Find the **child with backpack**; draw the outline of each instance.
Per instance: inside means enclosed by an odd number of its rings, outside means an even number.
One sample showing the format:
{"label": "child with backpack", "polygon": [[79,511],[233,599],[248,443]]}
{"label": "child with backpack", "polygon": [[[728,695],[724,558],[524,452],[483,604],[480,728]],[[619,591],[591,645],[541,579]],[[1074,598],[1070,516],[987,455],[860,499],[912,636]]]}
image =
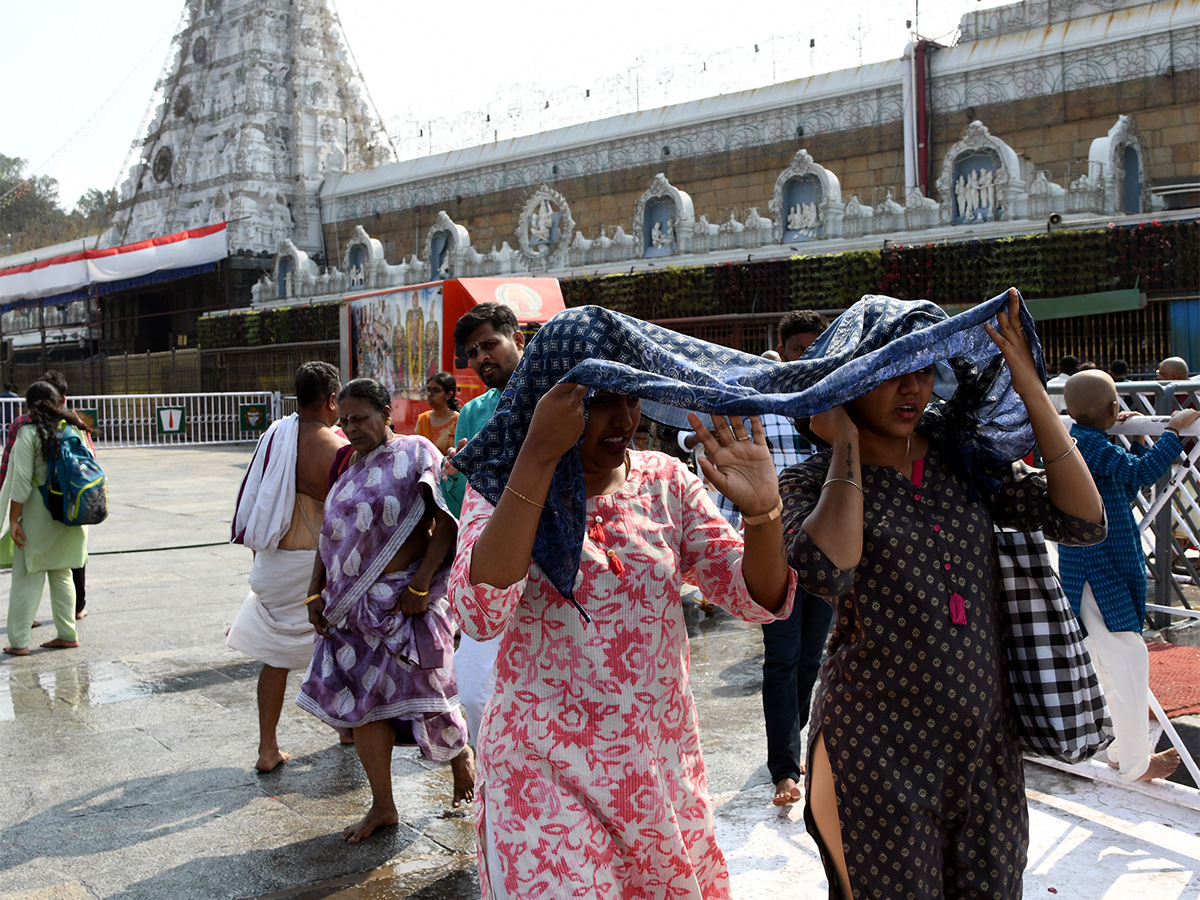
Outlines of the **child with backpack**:
{"label": "child with backpack", "polygon": [[[30,426],[19,429],[0,495],[0,563],[11,552],[12,574],[7,622],[8,645],[2,651],[15,656],[29,655],[29,635],[45,582],[49,580],[52,611],[57,633],[55,638],[40,645],[48,649],[79,647],[75,616],[75,591],[71,569],[81,567],[87,559],[87,527],[56,520],[47,504],[56,502],[52,491],[58,487],[61,516],[70,514],[70,507],[79,508],[102,505],[103,476],[90,475],[91,494],[62,482],[77,481],[86,462],[73,456],[82,445],[81,435],[90,430],[81,417],[64,407],[63,397],[53,385],[42,381],[32,384],[26,394]],[[51,480],[52,471],[58,472],[58,481]]]}

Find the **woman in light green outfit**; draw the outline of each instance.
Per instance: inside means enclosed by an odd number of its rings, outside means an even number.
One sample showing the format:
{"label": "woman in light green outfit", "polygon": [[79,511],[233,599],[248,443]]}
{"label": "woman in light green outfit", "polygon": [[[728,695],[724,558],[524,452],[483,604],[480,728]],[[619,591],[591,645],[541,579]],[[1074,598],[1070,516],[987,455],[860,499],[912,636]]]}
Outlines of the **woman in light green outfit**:
{"label": "woman in light green outfit", "polygon": [[53,519],[37,485],[47,482],[49,461],[57,451],[57,433],[61,422],[86,432],[89,428],[77,414],[64,408],[62,395],[48,382],[35,382],[25,394],[30,422],[18,430],[5,480],[0,492],[0,541],[6,541],[8,531],[14,544],[7,624],[8,645],[2,650],[10,655],[27,656],[31,628],[47,578],[57,637],[40,645],[46,648],[69,648],[79,646],[75,620],[75,593],[71,569],[83,566],[87,558],[87,526],[69,526]]}

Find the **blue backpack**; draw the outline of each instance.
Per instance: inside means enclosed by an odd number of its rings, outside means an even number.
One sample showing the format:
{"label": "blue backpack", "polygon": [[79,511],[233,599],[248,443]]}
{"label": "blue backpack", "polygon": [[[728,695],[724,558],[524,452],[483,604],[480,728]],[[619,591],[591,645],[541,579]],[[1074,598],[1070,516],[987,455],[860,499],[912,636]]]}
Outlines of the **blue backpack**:
{"label": "blue backpack", "polygon": [[77,429],[60,421],[57,435],[58,449],[56,454],[49,462],[47,483],[38,486],[53,519],[73,526],[98,524],[107,517],[107,483],[105,475]]}

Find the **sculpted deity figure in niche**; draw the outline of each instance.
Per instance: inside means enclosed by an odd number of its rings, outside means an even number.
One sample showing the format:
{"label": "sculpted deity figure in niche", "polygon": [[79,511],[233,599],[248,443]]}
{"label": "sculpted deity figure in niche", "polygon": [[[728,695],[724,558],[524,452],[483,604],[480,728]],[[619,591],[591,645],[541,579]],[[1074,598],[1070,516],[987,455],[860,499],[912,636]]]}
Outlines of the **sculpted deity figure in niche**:
{"label": "sculpted deity figure in niche", "polygon": [[548,199],[543,199],[538,207],[530,213],[529,222],[530,243],[535,245],[539,243],[550,243],[552,234],[554,209]]}
{"label": "sculpted deity figure in niche", "polygon": [[437,275],[441,277],[448,277],[450,268],[450,251],[448,247],[442,250],[441,261],[437,268]]}
{"label": "sculpted deity figure in niche", "polygon": [[292,272],[290,270],[286,272],[284,280],[286,296],[295,296],[295,280]]}
{"label": "sculpted deity figure in niche", "polygon": [[354,265],[349,268],[348,275],[349,284],[352,286],[361,286],[365,285],[365,271],[363,265]]}
{"label": "sculpted deity figure in niche", "polygon": [[968,212],[973,216],[980,207],[980,199],[979,176],[978,170],[974,169],[969,174],[967,182],[967,190]]}
{"label": "sculpted deity figure in niche", "polygon": [[675,233],[674,220],[669,218],[665,232],[661,222],[654,222],[651,235],[653,247],[657,248],[668,247],[674,244],[676,238]]}
{"label": "sculpted deity figure in niche", "polygon": [[980,205],[994,215],[995,195],[994,175],[992,169],[982,169],[980,177],[980,188],[981,192]]}
{"label": "sculpted deity figure in niche", "polygon": [[818,225],[818,211],[815,203],[799,203],[790,210],[787,218],[789,230],[798,231],[810,231],[816,229]]}
{"label": "sculpted deity figure in niche", "polygon": [[968,216],[967,203],[967,185],[965,177],[960,174],[955,184],[954,188],[959,216],[965,218]]}

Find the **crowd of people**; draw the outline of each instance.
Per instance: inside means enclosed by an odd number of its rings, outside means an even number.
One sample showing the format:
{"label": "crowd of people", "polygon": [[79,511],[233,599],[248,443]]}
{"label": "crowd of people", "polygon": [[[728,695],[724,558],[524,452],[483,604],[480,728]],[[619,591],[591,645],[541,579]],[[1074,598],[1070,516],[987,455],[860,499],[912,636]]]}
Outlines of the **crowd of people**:
{"label": "crowd of people", "polygon": [[[547,377],[562,341],[527,341],[508,307],[481,303],[455,324],[455,342],[488,391],[460,407],[448,372],[430,378],[416,436],[393,433],[387,388],[365,377],[342,386],[333,367],[309,363],[296,374],[299,412],[264,435],[241,490],[233,538],[257,551],[248,595],[228,642],[261,660],[259,770],[268,771],[287,759],[274,736],[287,670],[307,666],[297,702],[356,746],[373,795],[367,814],[342,834],[351,843],[398,821],[389,772],[393,744],[415,744],[429,760],[450,763],[454,802],[475,801],[479,869],[485,896],[726,897],[730,879],[715,835],[689,673],[682,596],[686,584],[732,615],[762,625],[765,754],[776,806],[799,803],[828,873],[831,897],[1019,897],[1028,833],[1021,755],[1005,680],[992,527],[1039,530],[1062,545],[1064,583],[1086,629],[1106,689],[1115,697],[1114,718],[1123,778],[1162,777],[1178,759],[1146,751],[1144,644],[1141,668],[1127,640],[1110,651],[1095,634],[1139,630],[1145,596],[1114,618],[1109,562],[1131,538],[1128,485],[1156,479],[1179,451],[1170,436],[1116,468],[1093,457],[1118,452],[1102,433],[1116,418],[1112,377],[1087,368],[1066,383],[1072,433],[1047,394],[1015,290],[985,330],[1007,373],[1008,406],[1027,423],[1045,462],[1038,470],[1015,458],[984,474],[963,465],[963,446],[976,438],[972,408],[926,415],[940,370],[953,371],[969,395],[974,361],[908,352],[889,360],[868,391],[848,391],[806,421],[778,414],[689,416],[675,455],[636,449],[643,401],[638,394]],[[779,324],[778,366],[841,354],[842,366],[886,352],[946,319],[941,312],[889,300],[840,330],[812,312],[791,313]],[[548,564],[576,508],[583,516],[582,542],[566,569]],[[1145,569],[1122,568],[1124,598]],[[1141,698],[1141,739],[1125,723]],[[1200,413],[1174,417],[1167,428],[1176,434]]]}
{"label": "crowd of people", "polygon": [[[1108,697],[1116,739],[1108,757],[1127,781],[1167,776],[1179,762],[1175,752],[1154,753],[1146,735],[1145,567],[1130,506],[1134,490],[1161,477],[1177,459],[1197,410],[1177,411],[1153,447],[1119,448],[1105,434],[1121,418],[1115,383],[1129,368],[1105,372],[1063,359],[1062,403],[1070,431],[1045,386],[1032,325],[1014,289],[971,335],[932,304],[868,297],[832,323],[808,310],[784,315],[775,351],[734,363],[762,401],[734,415],[693,385],[722,380],[701,358],[611,352],[619,337],[579,337],[587,308],[527,339],[507,305],[482,303],[455,323],[454,343],[488,390],[462,406],[450,372],[429,377],[415,435],[395,433],[388,388],[369,377],[343,383],[336,366],[310,361],[296,371],[297,412],[272,424],[259,442],[238,491],[230,538],[254,552],[247,595],[228,630],[228,645],[260,661],[258,771],[269,772],[290,759],[276,735],[291,669],[305,671],[296,702],[356,749],[371,790],[371,807],[342,834],[352,844],[399,820],[390,777],[393,746],[408,745],[450,769],[452,804],[474,803],[484,897],[728,897],[729,875],[715,833],[691,680],[682,596],[690,585],[708,602],[762,629],[765,756],[775,806],[800,803],[827,872],[831,898],[1020,897],[1028,833],[1021,751],[1006,682],[993,528],[1040,531],[1061,545],[1062,579]],[[66,386],[49,373],[27,391],[28,414],[11,424],[0,468],[3,539],[13,543],[6,654],[24,655],[46,578],[58,635],[43,647],[77,647],[88,530],[54,521],[36,494],[62,429],[90,430],[65,404]],[[637,449],[644,402],[692,409],[675,454]],[[811,414],[798,419],[769,404],[804,397]],[[1042,468],[1025,463],[1021,434],[1041,452]],[[1170,381],[1188,377],[1168,358],[1157,373]]]}

